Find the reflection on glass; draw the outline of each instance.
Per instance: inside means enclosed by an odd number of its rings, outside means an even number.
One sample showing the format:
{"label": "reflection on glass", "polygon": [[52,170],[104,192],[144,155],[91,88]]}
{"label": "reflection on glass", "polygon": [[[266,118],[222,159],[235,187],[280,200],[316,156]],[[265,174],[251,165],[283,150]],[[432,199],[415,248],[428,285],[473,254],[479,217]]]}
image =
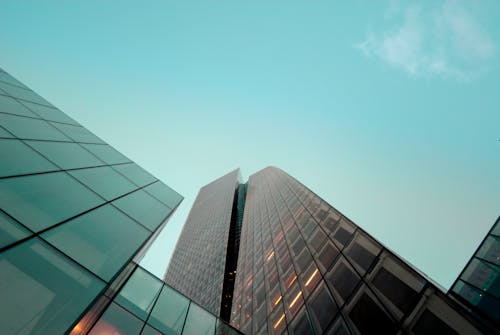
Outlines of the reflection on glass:
{"label": "reflection on glass", "polygon": [[128,164],[122,164],[113,166],[113,169],[117,170],[134,183],[138,186],[143,186],[148,184],[156,180],[153,176],[136,164],[134,163],[130,163]]}
{"label": "reflection on glass", "polygon": [[116,273],[142,244],[151,233],[109,204],[88,213],[44,233],[42,237],[62,251],[107,281],[111,279]]}
{"label": "reflection on glass", "polygon": [[29,231],[21,225],[0,211],[0,248],[10,244],[17,241],[30,235]]}
{"label": "reflection on glass", "polygon": [[0,273],[2,289],[0,291],[0,318],[1,330],[3,334],[64,334],[74,321],[105,286],[102,282],[55,250],[35,237],[0,254]]}
{"label": "reflection on glass", "polygon": [[46,120],[74,124],[78,125],[78,123],[65,114],[59,110],[55,108],[23,101],[22,103],[32,111],[37,114],[42,118]]}
{"label": "reflection on glass", "polygon": [[163,183],[159,181],[155,183],[146,187],[145,190],[161,201],[169,207],[173,208],[182,200],[182,196],[173,190]]}
{"label": "reflection on glass", "polygon": [[21,141],[13,139],[0,139],[0,177],[26,174],[30,173],[43,172],[60,169],[51,163],[35,151],[26,145]]}
{"label": "reflection on glass", "polygon": [[29,145],[63,169],[81,168],[103,165],[105,164],[76,143],[66,142],[31,141],[26,141]]}
{"label": "reflection on glass", "polygon": [[38,116],[29,110],[20,103],[14,99],[10,97],[4,95],[0,95],[0,112],[5,113],[15,114],[17,115],[33,117],[37,118]]}
{"label": "reflection on glass", "polygon": [[43,120],[36,119],[5,114],[0,114],[0,125],[12,133],[17,137],[23,139],[53,140],[56,141],[71,141],[69,139],[54,127],[47,122]]}
{"label": "reflection on glass", "polygon": [[108,145],[90,144],[82,144],[84,147],[103,161],[108,164],[116,164],[130,162],[130,160],[112,147]]}
{"label": "reflection on glass", "polygon": [[183,331],[183,335],[209,335],[214,334],[216,318],[215,317],[195,304],[191,303]]}
{"label": "reflection on glass", "polygon": [[34,231],[38,231],[101,204],[103,200],[64,172],[51,173],[4,179],[0,179],[0,201],[3,210]]}
{"label": "reflection on glass", "polygon": [[171,210],[142,190],[139,190],[128,195],[113,202],[116,206],[135,219],[147,228],[154,231],[163,221]]}
{"label": "reflection on glass", "polygon": [[164,334],[169,335],[181,334],[189,304],[189,300],[167,286],[164,286],[155,305],[148,321],[151,325],[164,333]]}
{"label": "reflection on glass", "polygon": [[81,181],[107,200],[111,200],[134,190],[137,187],[134,185],[119,173],[109,167],[99,167],[87,169],[77,170],[68,172],[76,178]]}
{"label": "reflection on glass", "polygon": [[76,142],[91,143],[105,143],[95,135],[86,129],[80,126],[71,125],[58,123],[50,123],[57,128],[67,136],[72,139]]}
{"label": "reflection on glass", "polygon": [[116,299],[115,301],[145,321],[149,313],[162,286],[162,283],[156,278],[139,267],[138,267],[122,289]]}
{"label": "reflection on glass", "polygon": [[92,329],[88,335],[139,335],[143,324],[143,322],[114,303],[111,303],[107,309],[96,324]]}

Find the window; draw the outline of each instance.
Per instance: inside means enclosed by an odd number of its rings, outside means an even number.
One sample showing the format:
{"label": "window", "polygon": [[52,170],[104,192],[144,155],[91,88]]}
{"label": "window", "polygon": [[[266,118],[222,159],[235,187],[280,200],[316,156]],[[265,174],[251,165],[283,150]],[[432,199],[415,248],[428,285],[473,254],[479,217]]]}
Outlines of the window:
{"label": "window", "polygon": [[86,129],[80,126],[72,125],[57,123],[50,123],[57,128],[67,136],[72,139],[76,142],[91,143],[105,143],[95,135]]}
{"label": "window", "polygon": [[0,139],[0,177],[19,175],[31,173],[43,172],[60,169],[51,163],[35,151],[26,145],[21,141],[13,139]]}
{"label": "window", "polygon": [[128,164],[124,164],[113,166],[113,168],[122,174],[138,186],[143,186],[152,182],[156,180],[153,176],[133,162]]}
{"label": "window", "polygon": [[110,205],[105,205],[44,233],[42,237],[58,248],[107,281],[109,281],[127,261],[149,236],[150,232]]}
{"label": "window", "polygon": [[28,230],[18,223],[0,211],[0,248],[1,248],[19,240],[28,236],[31,234]]}
{"label": "window", "polygon": [[375,287],[398,308],[404,313],[407,314],[412,311],[418,301],[419,296],[418,293],[397,277],[382,267],[381,267],[372,281]]}
{"label": "window", "polygon": [[67,142],[58,142],[36,141],[26,141],[26,143],[63,169],[69,169],[89,167],[104,165],[104,163],[91,154],[86,150],[82,148],[79,144]]}
{"label": "window", "polygon": [[451,328],[444,322],[439,318],[427,309],[422,313],[420,318],[413,328],[413,332],[417,335],[437,334],[444,335],[459,335],[456,331]]}
{"label": "window", "polygon": [[358,284],[360,280],[359,276],[355,272],[347,263],[342,257],[328,274],[327,272],[326,278],[330,287],[337,293],[342,300],[347,300],[354,290]]}
{"label": "window", "polygon": [[110,146],[109,145],[89,144],[82,144],[84,147],[103,161],[108,164],[116,164],[130,162],[130,160],[126,157]]}
{"label": "window", "polygon": [[111,200],[130,192],[137,188],[136,186],[116,171],[109,167],[99,167],[72,171],[68,172],[107,200]]}
{"label": "window", "polygon": [[23,139],[36,139],[43,140],[66,141],[72,141],[47,122],[43,120],[36,119],[5,114],[0,114],[0,125],[12,133],[17,137]]}
{"label": "window", "polygon": [[144,190],[162,202],[166,205],[171,208],[175,208],[176,205],[182,200],[182,196],[181,196],[166,185],[160,181],[148,186]]}
{"label": "window", "polygon": [[189,300],[183,296],[167,286],[164,286],[149,318],[148,323],[162,332],[167,335],[181,334],[189,304]]}
{"label": "window", "polygon": [[[386,334],[388,335],[397,333],[398,329],[396,325],[392,320],[381,308],[367,293],[363,292],[349,313],[349,317],[361,334]],[[443,334],[439,332],[428,332],[427,334]]]}
{"label": "window", "polygon": [[214,334],[215,328],[215,324],[216,320],[214,316],[200,307],[193,303],[191,303],[184,328],[182,334],[185,335],[210,335]]}
{"label": "window", "polygon": [[163,221],[171,210],[142,190],[138,190],[128,195],[113,202],[116,206],[135,219],[153,232]]}
{"label": "window", "polygon": [[113,303],[112,302],[96,324],[92,329],[88,335],[116,334],[117,335],[121,334],[132,335],[139,335],[143,324],[143,322],[119,306]]}
{"label": "window", "polygon": [[33,117],[37,118],[38,116],[25,107],[20,103],[14,99],[10,97],[2,95],[0,95],[0,112],[14,114],[24,116]]}
{"label": "window", "polygon": [[336,305],[333,299],[326,288],[324,284],[320,284],[309,300],[308,305],[315,329],[317,334],[322,334],[336,315],[338,310]]}
{"label": "window", "polygon": [[0,180],[0,200],[3,210],[34,231],[38,231],[99,205],[103,200],[64,172],[52,173],[4,179]]}
{"label": "window", "polygon": [[46,120],[60,122],[68,123],[78,125],[78,123],[74,120],[59,110],[55,108],[23,101],[23,105],[27,107],[32,111],[37,114],[42,118]]}
{"label": "window", "polygon": [[0,281],[3,287],[0,291],[0,323],[4,334],[64,334],[74,321],[100,292],[104,288],[104,284],[88,272],[37,238],[33,238],[0,254]]}

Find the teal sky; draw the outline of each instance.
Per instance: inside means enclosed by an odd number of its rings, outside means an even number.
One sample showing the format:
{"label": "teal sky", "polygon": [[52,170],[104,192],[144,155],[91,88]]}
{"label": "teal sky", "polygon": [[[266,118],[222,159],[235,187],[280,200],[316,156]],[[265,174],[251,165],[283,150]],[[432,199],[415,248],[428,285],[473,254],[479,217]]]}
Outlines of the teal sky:
{"label": "teal sky", "polygon": [[496,1],[371,2],[345,1],[145,1],[3,1],[0,12],[0,66],[185,196],[185,201],[144,260],[144,266],[161,276],[198,188],[239,166],[245,178],[268,165],[280,167],[318,194],[391,249],[401,255],[443,286],[448,288],[500,213],[500,4]]}

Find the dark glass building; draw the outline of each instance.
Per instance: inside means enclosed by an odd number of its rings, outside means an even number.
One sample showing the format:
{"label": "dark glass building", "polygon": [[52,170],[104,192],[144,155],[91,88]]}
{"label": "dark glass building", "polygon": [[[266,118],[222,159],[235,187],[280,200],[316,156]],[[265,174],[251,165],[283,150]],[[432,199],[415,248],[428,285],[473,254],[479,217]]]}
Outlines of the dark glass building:
{"label": "dark glass building", "polygon": [[[409,264],[389,250],[346,217],[288,174],[274,167],[268,167],[251,176],[247,184],[236,187],[237,178],[225,176],[228,186],[222,194],[210,189],[210,183],[199,193],[204,195],[196,200],[193,209],[199,222],[219,211],[214,205],[225,208],[225,220],[206,220],[223,232],[232,231],[230,216],[237,217],[243,213],[241,225],[236,224],[235,243],[238,247],[234,292],[228,292],[233,296],[230,323],[245,334],[473,334],[494,333],[498,330],[476,319],[467,310]],[[220,287],[222,263],[229,256],[213,258],[205,264],[207,257],[199,252],[190,256],[190,250],[210,251],[197,243],[215,243],[204,238],[193,238],[178,241],[183,250],[175,253],[172,260],[176,270],[169,268],[168,273],[181,273],[192,281],[200,280],[201,290],[205,287]],[[192,236],[203,235],[207,227],[192,223],[190,214],[188,230]],[[202,276],[197,269],[219,268],[218,277]],[[216,241],[222,245],[227,239],[225,235]],[[238,194],[245,196],[243,201],[236,201]],[[210,206],[203,200],[212,196]],[[192,271],[182,268],[183,259],[185,263]],[[215,250],[225,250],[224,246],[217,245]],[[238,192],[241,186],[245,186],[245,192]],[[229,208],[233,208],[233,214],[226,213]],[[220,295],[213,298],[220,302]],[[223,201],[234,201],[231,205]],[[205,293],[195,292],[195,296]]]}
{"label": "dark glass building", "polygon": [[239,168],[201,188],[197,196],[181,233],[167,271],[165,275],[165,282],[178,290],[217,316],[221,313],[221,305],[228,318],[230,309],[232,288],[224,287],[234,282],[235,263],[236,259],[234,240],[237,217],[237,208],[238,192],[237,193],[241,178]]}
{"label": "dark glass building", "polygon": [[455,298],[469,308],[475,316],[494,327],[500,330],[500,217],[496,222],[480,245],[475,253],[452,287],[450,295]]}
{"label": "dark glass building", "polygon": [[[4,71],[0,71],[0,334],[62,334],[72,331],[75,335],[87,332],[134,269],[138,261],[181,201],[181,196]],[[125,300],[129,288],[143,271],[137,268],[116,302],[127,308]],[[104,314],[105,318],[118,315],[120,308],[114,305]],[[159,295],[158,305],[166,294],[174,294],[164,287]],[[151,286],[159,289],[162,285],[150,278]],[[165,321],[151,321],[150,325],[164,329],[157,323]],[[150,291],[145,290],[144,301],[151,298]],[[142,334],[153,334],[146,325]],[[187,309],[186,300],[179,298]],[[160,318],[161,310],[153,318]],[[204,312],[193,312],[195,316]]]}

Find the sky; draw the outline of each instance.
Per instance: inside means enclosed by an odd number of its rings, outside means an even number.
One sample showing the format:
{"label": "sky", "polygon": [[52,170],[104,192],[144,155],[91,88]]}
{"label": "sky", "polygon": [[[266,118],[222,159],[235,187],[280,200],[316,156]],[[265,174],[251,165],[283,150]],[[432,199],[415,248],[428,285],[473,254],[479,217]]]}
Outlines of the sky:
{"label": "sky", "polygon": [[185,199],[143,261],[143,265],[157,275],[162,276],[185,219],[199,188],[239,166],[244,178],[271,164],[285,170],[399,255],[446,288],[450,286],[500,213],[500,4],[496,1],[277,1],[146,1],[139,4],[135,1],[8,1],[3,1],[0,12],[0,66],[184,196]]}

